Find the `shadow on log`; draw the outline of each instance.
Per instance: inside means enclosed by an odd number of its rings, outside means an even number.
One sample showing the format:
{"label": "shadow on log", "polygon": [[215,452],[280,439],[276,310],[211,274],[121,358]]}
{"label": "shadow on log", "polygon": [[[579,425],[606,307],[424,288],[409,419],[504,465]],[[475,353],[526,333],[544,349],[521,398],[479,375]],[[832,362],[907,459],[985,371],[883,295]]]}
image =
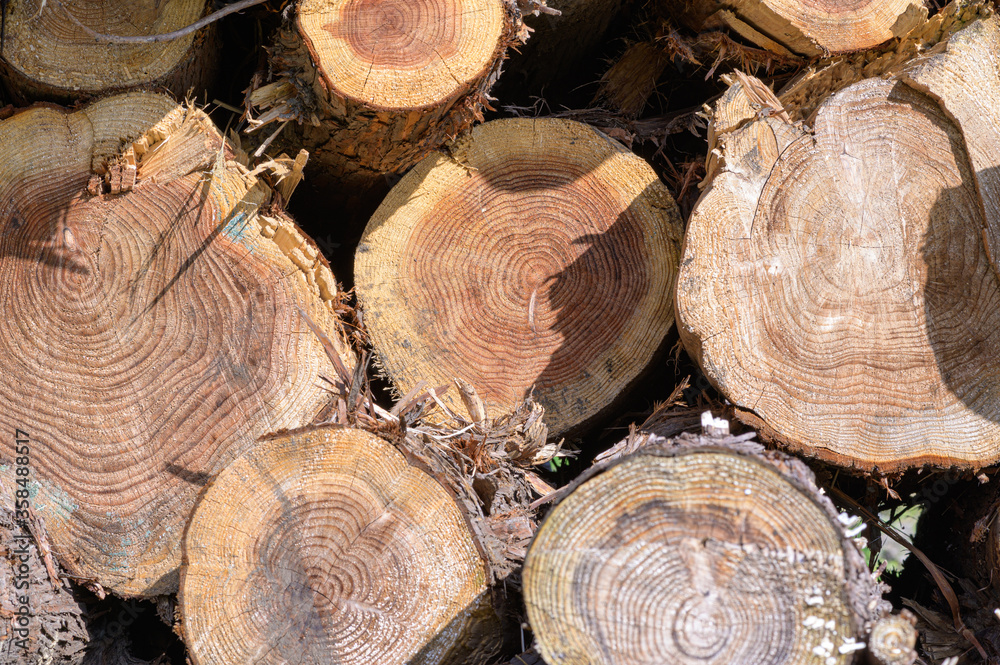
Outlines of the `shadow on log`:
{"label": "shadow on log", "polygon": [[[331,361],[304,322],[304,313],[339,344],[344,363],[352,363],[335,311],[341,295],[325,261],[289,218],[266,208],[272,191],[240,164],[206,115],[157,94],[133,93],[104,99],[73,113],[46,106],[25,110],[0,123],[0,146],[5,146],[0,188],[0,302],[8,314],[0,323],[0,373],[10,379],[0,383],[0,428],[25,433],[31,506],[44,519],[57,556],[70,572],[125,596],[151,596],[176,591],[182,531],[196,497],[207,481],[263,433],[308,423],[330,399],[318,375],[331,372]],[[0,483],[15,485],[15,440],[11,434],[0,443]]]}
{"label": "shadow on log", "polygon": [[999,118],[988,100],[1000,92],[1000,76],[989,63],[1000,43],[996,17],[972,23],[928,57],[913,62],[895,80],[867,79],[831,96],[818,110],[812,134],[758,110],[762,105],[744,96],[743,84],[735,84],[717,105],[710,140],[722,149],[710,156],[709,181],[689,224],[677,296],[679,327],[686,349],[699,360],[707,376],[738,408],[740,418],[793,450],[861,470],[889,472],[927,464],[977,468],[1000,460],[1000,419],[995,374],[1000,346],[995,318],[1000,292],[996,266],[1000,187],[995,177]]}
{"label": "shadow on log", "polygon": [[[355,281],[373,343],[384,369],[402,394],[422,378],[434,385],[449,384],[455,375],[475,386],[493,413],[512,410],[534,388],[534,399],[544,406],[551,434],[565,433],[608,408],[651,362],[673,322],[669,296],[675,274],[681,222],[673,199],[646,163],[616,142],[584,124],[552,119],[494,121],[477,128],[450,148],[450,154],[428,157],[402,179],[370,221],[355,256]],[[454,408],[458,400],[449,395],[444,400]]]}

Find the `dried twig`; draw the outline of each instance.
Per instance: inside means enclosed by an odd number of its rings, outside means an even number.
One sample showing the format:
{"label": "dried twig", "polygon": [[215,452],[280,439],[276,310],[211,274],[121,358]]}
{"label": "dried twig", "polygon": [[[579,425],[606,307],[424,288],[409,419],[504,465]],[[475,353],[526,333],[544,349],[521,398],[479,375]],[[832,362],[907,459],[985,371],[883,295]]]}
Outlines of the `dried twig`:
{"label": "dried twig", "polygon": [[834,487],[831,491],[838,499],[849,505],[866,519],[875,525],[884,533],[914,554],[930,573],[935,583],[949,605],[953,616],[954,630],[975,647],[984,660],[989,660],[986,652],[973,633],[962,621],[958,597],[940,569],[920,550],[894,528],[883,522],[880,518],[843,492]]}
{"label": "dried twig", "polygon": [[181,38],[193,33],[230,14],[235,13],[259,4],[263,4],[267,0],[241,0],[225,7],[183,28],[167,33],[152,35],[124,36],[99,33],[86,26],[65,7],[60,0],[50,0],[53,4],[60,8],[67,17],[78,27],[94,40],[110,43],[127,44],[146,44],[170,41]]}

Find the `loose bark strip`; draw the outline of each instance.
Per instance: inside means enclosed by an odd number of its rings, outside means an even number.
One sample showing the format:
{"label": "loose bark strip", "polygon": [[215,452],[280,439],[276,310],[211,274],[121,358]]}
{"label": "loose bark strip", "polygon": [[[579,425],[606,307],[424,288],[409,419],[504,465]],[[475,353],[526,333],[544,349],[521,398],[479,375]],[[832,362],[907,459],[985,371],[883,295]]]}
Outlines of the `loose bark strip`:
{"label": "loose bark strip", "polygon": [[7,88],[17,102],[27,104],[40,98],[64,102],[104,92],[137,87],[165,86],[181,98],[192,88],[199,95],[214,75],[218,47],[211,27],[197,33],[159,44],[111,44],[98,42],[71,21],[65,10],[94,32],[121,35],[146,35],[167,32],[194,22],[204,14],[208,3],[204,0],[172,0],[165,2],[150,0],[63,0],[60,7],[53,3],[7,2],[6,28],[0,70]]}
{"label": "loose bark strip", "polygon": [[499,647],[499,624],[488,593],[486,568],[466,522],[454,500],[431,476],[415,468],[390,444],[364,431],[325,426],[268,437],[221,473],[198,504],[187,533],[180,599],[184,637],[194,664],[263,663],[421,665],[482,662]]}
{"label": "loose bark strip", "polygon": [[[341,295],[320,251],[285,216],[264,214],[271,191],[236,161],[207,116],[156,94],[133,93],[105,99],[74,113],[51,107],[32,108],[0,122],[4,169],[0,175],[0,302],[7,313],[0,325],[0,428],[30,435],[31,505],[45,521],[54,550],[71,573],[126,596],[149,596],[176,591],[181,535],[198,492],[221,468],[264,433],[308,423],[329,399],[319,375],[334,373],[324,348],[303,322],[303,312],[339,345],[345,364],[354,365],[333,309]],[[0,440],[0,465],[14,464],[14,439]],[[13,487],[14,467],[0,473],[0,482]]]}
{"label": "loose bark strip", "polygon": [[998,176],[1000,114],[990,100],[1000,96],[1000,75],[991,63],[1000,44],[996,17],[972,23],[937,52],[912,63],[897,80],[867,79],[830,97],[818,110],[812,134],[780,120],[745,94],[745,85],[735,84],[715,108],[708,185],[690,219],[677,296],[679,327],[685,347],[700,362],[708,378],[740,409],[740,417],[791,449],[858,469],[890,471],[927,464],[980,467],[1000,460],[1000,397],[996,359],[1000,345],[997,233],[1000,229],[1000,180]]}
{"label": "loose bark strip", "polygon": [[[372,218],[359,245],[355,262],[355,282],[374,346],[384,369],[402,395],[421,379],[432,385],[448,385],[457,377],[476,387],[490,413],[510,412],[534,388],[534,398],[544,406],[550,432],[556,436],[592,417],[613,402],[649,364],[673,321],[669,295],[675,274],[681,223],[673,200],[646,163],[606,136],[582,124],[562,120],[498,120],[479,127],[452,146],[450,155],[429,156],[402,179]],[[454,391],[442,398],[454,411],[462,407]]]}
{"label": "loose bark strip", "polygon": [[523,579],[525,600],[538,651],[549,665],[671,663],[759,663],[850,663],[864,644],[865,635],[887,606],[831,502],[816,488],[810,471],[800,462],[779,454],[764,454],[760,445],[744,442],[732,445],[686,434],[681,440],[650,447],[584,475],[542,523],[527,555]]}

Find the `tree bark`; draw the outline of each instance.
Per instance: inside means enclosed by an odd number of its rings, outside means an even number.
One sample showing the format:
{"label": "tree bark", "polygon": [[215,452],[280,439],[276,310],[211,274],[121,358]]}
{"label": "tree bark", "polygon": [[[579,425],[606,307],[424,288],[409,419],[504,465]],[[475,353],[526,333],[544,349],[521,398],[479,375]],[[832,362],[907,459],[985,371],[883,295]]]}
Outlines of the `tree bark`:
{"label": "tree bark", "polygon": [[419,5],[402,0],[374,3],[357,0],[303,0],[296,8],[292,21],[279,35],[271,52],[271,68],[277,79],[253,91],[249,103],[262,111],[254,124],[295,120],[295,139],[309,148],[314,175],[324,189],[352,194],[369,188],[385,173],[400,173],[472,124],[481,114],[509,47],[526,37],[514,0],[440,0]]}
{"label": "tree bark", "polygon": [[11,99],[23,105],[42,99],[60,102],[74,101],[86,96],[131,88],[164,86],[181,99],[191,90],[199,96],[210,83],[216,71],[218,44],[212,27],[172,41],[147,44],[124,44],[102,43],[90,37],[66,16],[67,12],[97,33],[127,36],[165,33],[184,27],[201,18],[206,11],[207,0],[173,0],[166,2],[151,0],[62,0],[63,9],[51,3],[12,2],[8,5],[0,71]]}
{"label": "tree bark", "polygon": [[485,563],[463,513],[448,492],[428,474],[411,465],[392,445],[364,431],[327,425],[268,437],[221,473],[198,504],[187,532],[180,598],[183,634],[194,663],[284,663],[414,665],[486,662],[500,647],[500,623],[492,606]]}
{"label": "tree bark", "polygon": [[948,39],[962,28],[978,19],[989,17],[994,11],[992,5],[985,0],[955,0],[901,38],[872,51],[825,58],[807,67],[777,94],[793,121],[804,120],[811,124],[816,110],[821,103],[832,94],[862,80],[898,73],[910,61]]}
{"label": "tree bark", "polygon": [[686,0],[667,9],[690,27],[698,31],[723,27],[727,28],[761,47],[782,55],[795,54],[807,57],[821,56],[870,49],[890,39],[903,36],[927,18],[927,9],[922,0],[861,0],[849,3],[833,0]]}
{"label": "tree bark", "polygon": [[792,450],[862,470],[888,472],[928,464],[977,468],[1000,460],[1000,397],[995,368],[1000,345],[996,315],[1000,294],[996,257],[1000,256],[1000,106],[1000,78],[991,59],[1000,45],[997,18],[973,22],[934,53],[911,63],[893,80],[868,79],[836,93],[819,107],[811,133],[787,121],[780,104],[760,82],[745,76],[720,99],[712,116],[706,190],[693,212],[688,229],[676,301],[682,342],[720,391],[737,406],[741,418]]}
{"label": "tree bark", "polygon": [[[433,386],[449,385],[456,376],[476,387],[491,413],[510,411],[530,393],[545,409],[547,423],[553,436],[574,428],[611,405],[651,362],[673,321],[670,298],[682,225],[674,201],[646,163],[603,134],[581,123],[551,119],[496,120],[475,129],[452,146],[450,153],[428,157],[403,178],[373,216],[357,249],[354,280],[373,344],[383,368],[401,394],[423,379]],[[441,398],[454,409],[461,407],[456,395]]]}
{"label": "tree bark", "polygon": [[527,555],[523,574],[525,602],[539,652],[548,665],[670,663],[850,663],[864,644],[865,636],[888,606],[864,564],[859,547],[846,535],[836,509],[815,485],[811,471],[801,462],[751,443],[684,435],[680,439],[649,447],[610,464],[600,465],[582,476],[542,523]]}
{"label": "tree bark", "polygon": [[86,619],[86,606],[60,576],[61,572],[48,544],[43,525],[36,519],[27,518],[17,519],[15,491],[0,482],[0,663],[29,662],[50,662],[62,665],[83,663],[86,649],[91,640]]}
{"label": "tree bark", "polygon": [[[0,396],[0,427],[11,434],[0,443],[0,482],[12,488],[27,468],[33,509],[45,519],[54,548],[74,576],[95,581],[123,596],[151,596],[176,591],[182,531],[199,490],[262,433],[307,424],[330,398],[318,377],[334,374],[329,357],[304,320],[305,315],[339,347],[343,364],[353,364],[334,309],[341,299],[337,285],[318,249],[281,212],[266,213],[271,191],[238,162],[206,115],[157,94],[133,93],[110,97],[73,113],[48,106],[25,110],[0,123],[3,157],[0,256],[0,299],[7,314],[0,322]],[[23,433],[31,455],[15,454],[14,431]]]}

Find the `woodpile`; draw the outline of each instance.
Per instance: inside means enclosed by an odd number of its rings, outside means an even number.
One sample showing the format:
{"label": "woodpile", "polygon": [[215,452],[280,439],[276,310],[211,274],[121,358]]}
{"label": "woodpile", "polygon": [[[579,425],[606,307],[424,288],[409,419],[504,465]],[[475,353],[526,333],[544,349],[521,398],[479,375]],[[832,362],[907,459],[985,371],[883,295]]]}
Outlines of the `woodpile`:
{"label": "woodpile", "polygon": [[854,0],[325,0],[155,1],[11,0],[0,8],[0,663],[119,665],[286,663],[409,665],[601,665],[678,664],[957,665],[1000,662],[1000,388],[1000,20],[993,0]]}

